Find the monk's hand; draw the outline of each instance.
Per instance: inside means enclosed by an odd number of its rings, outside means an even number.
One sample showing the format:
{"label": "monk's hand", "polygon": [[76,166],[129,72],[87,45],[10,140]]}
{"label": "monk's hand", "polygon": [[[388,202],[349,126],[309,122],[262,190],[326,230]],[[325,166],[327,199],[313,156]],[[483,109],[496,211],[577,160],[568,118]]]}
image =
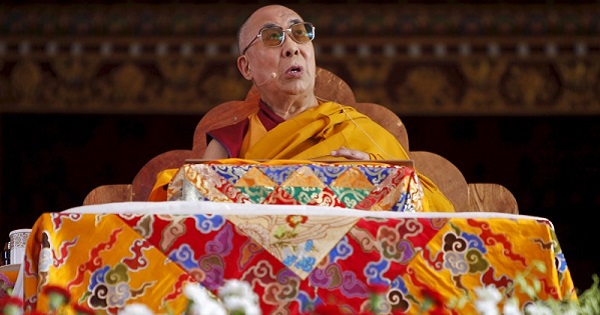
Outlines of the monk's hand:
{"label": "monk's hand", "polygon": [[369,154],[364,152],[352,149],[349,149],[343,146],[338,149],[331,152],[331,155],[335,157],[344,157],[350,160],[370,160],[370,158]]}

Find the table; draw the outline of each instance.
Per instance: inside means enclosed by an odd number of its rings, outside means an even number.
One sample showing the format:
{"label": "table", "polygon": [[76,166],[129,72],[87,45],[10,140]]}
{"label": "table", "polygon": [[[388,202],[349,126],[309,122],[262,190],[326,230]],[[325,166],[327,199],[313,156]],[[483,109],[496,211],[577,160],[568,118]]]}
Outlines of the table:
{"label": "table", "polygon": [[[115,315],[118,308],[134,302],[146,304],[157,313],[166,313],[167,308],[180,315],[185,308],[188,300],[180,293],[185,282],[198,282],[210,290],[216,290],[227,278],[248,281],[259,296],[263,314],[301,314],[317,303],[332,303],[356,313],[368,306],[371,292],[383,292],[387,301],[380,306],[385,312],[398,311],[416,315],[424,300],[424,289],[436,290],[448,305],[462,297],[471,300],[458,313],[473,313],[474,288],[492,284],[504,290],[520,274],[527,272],[543,283],[539,298],[576,298],[573,283],[551,222],[545,218],[497,213],[403,213],[384,211],[366,211],[316,206],[238,204],[211,202],[172,201],[168,202],[130,202],[78,207],[59,213],[45,213],[36,222],[27,246],[23,279],[26,309],[47,311],[48,299],[39,293],[47,285],[59,285],[68,289],[74,300]],[[528,299],[517,290],[516,294],[523,303]],[[530,268],[539,262],[547,269]]]}

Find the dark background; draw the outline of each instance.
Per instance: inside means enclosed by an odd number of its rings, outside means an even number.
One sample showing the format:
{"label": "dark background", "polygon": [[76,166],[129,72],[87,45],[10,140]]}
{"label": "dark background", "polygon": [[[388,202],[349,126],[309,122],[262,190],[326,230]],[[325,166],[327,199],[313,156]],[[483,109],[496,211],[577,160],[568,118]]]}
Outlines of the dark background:
{"label": "dark background", "polygon": [[[597,221],[600,199],[598,179],[600,175],[600,121],[597,116],[478,116],[458,117],[408,116],[402,118],[408,130],[411,150],[423,150],[438,153],[453,162],[463,173],[468,182],[492,182],[502,184],[513,192],[518,202],[521,214],[546,217],[552,221],[577,288],[586,290],[592,283],[591,273],[600,274],[599,234]],[[9,230],[31,227],[42,212],[56,212],[81,205],[88,192],[99,185],[131,183],[138,170],[153,157],[163,152],[175,149],[190,149],[195,126],[201,117],[193,115],[158,115],[26,114],[4,113],[0,115],[1,180],[0,185],[0,235],[8,236]]]}

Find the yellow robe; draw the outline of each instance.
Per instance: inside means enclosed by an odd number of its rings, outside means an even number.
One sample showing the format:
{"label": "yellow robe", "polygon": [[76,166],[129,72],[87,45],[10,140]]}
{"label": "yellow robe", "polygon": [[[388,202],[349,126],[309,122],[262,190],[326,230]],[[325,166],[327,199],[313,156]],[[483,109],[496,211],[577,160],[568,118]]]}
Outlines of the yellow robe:
{"label": "yellow robe", "polygon": [[[409,156],[394,136],[381,126],[351,107],[342,105],[332,102],[325,102],[281,123],[268,132],[258,118],[257,114],[251,115],[248,130],[243,140],[239,158],[249,160],[274,159],[313,160],[345,160],[345,158],[330,156],[331,151],[338,149],[342,146],[368,153],[372,160],[407,160]],[[454,212],[454,207],[431,180],[419,173],[417,174],[424,190],[423,211]],[[166,184],[174,174],[174,170],[168,170],[160,174],[150,199],[154,200],[155,190]]]}

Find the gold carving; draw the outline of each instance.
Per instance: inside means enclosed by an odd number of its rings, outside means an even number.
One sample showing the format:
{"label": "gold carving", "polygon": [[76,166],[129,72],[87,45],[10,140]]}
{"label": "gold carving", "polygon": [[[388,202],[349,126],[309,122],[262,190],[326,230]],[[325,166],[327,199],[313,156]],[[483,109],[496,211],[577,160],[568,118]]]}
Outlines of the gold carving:
{"label": "gold carving", "polygon": [[555,73],[550,65],[537,63],[533,64],[528,64],[520,62],[509,65],[507,69],[505,78],[501,84],[501,89],[506,99],[507,104],[527,109],[546,108],[546,109],[555,105],[559,87]]}
{"label": "gold carving", "polygon": [[99,61],[97,58],[85,56],[68,56],[58,56],[52,59],[51,68],[57,76],[53,79],[49,79],[50,86],[54,86],[56,91],[48,91],[49,99],[56,108],[61,109],[74,109],[78,110],[87,105],[94,95],[92,89],[93,79],[96,74]]}
{"label": "gold carving", "polygon": [[10,78],[13,95],[19,102],[14,105],[21,107],[33,107],[41,92],[40,87],[42,80],[42,75],[38,64],[30,60],[26,59],[18,63],[14,68],[11,74]]}
{"label": "gold carving", "polygon": [[571,59],[557,62],[557,64],[564,88],[564,92],[561,97],[564,101],[565,110],[582,110],[589,109],[598,104],[597,102],[600,98],[600,63],[596,62],[594,63],[588,60],[581,60]]}
{"label": "gold carving", "polygon": [[203,59],[199,58],[166,57],[157,59],[157,65],[165,81],[163,91],[160,97],[162,104],[170,106],[174,108],[183,109],[189,108],[197,99],[197,86],[200,82],[201,74],[204,68],[205,64]]}
{"label": "gold carving", "polygon": [[250,89],[251,83],[242,77],[234,63],[229,66],[218,65],[216,70],[212,73],[206,75],[199,84],[201,93],[200,103],[203,106],[199,109],[207,110],[225,101],[236,100],[243,100]]}
{"label": "gold carving", "polygon": [[472,57],[474,58],[464,59],[460,64],[461,68],[466,80],[466,88],[465,95],[462,100],[462,107],[468,111],[498,111],[502,106],[502,100],[498,90],[500,79],[506,68],[506,59],[494,59],[483,57]]}
{"label": "gold carving", "polygon": [[413,67],[408,69],[405,80],[398,86],[394,87],[395,95],[401,104],[418,111],[430,111],[434,112],[440,109],[448,110],[457,106],[457,100],[459,97],[459,87],[456,82],[453,82],[449,79],[448,74],[443,68],[431,65],[421,65],[423,66]]}
{"label": "gold carving", "polygon": [[[141,105],[147,100],[151,99],[155,96],[156,92],[152,87],[156,87],[158,85],[149,83],[149,79],[139,67],[138,65],[128,62],[118,67],[100,82],[101,99],[107,105],[111,105],[118,108],[125,109],[142,109],[146,106]],[[103,104],[97,104],[99,107]]]}
{"label": "gold carving", "polygon": [[385,83],[388,76],[389,71],[391,67],[391,63],[390,59],[382,60],[378,58],[373,61],[362,60],[355,62],[348,62],[347,67],[350,72],[353,82],[357,83],[353,90],[357,101],[377,103],[389,107],[392,103],[388,97]]}

